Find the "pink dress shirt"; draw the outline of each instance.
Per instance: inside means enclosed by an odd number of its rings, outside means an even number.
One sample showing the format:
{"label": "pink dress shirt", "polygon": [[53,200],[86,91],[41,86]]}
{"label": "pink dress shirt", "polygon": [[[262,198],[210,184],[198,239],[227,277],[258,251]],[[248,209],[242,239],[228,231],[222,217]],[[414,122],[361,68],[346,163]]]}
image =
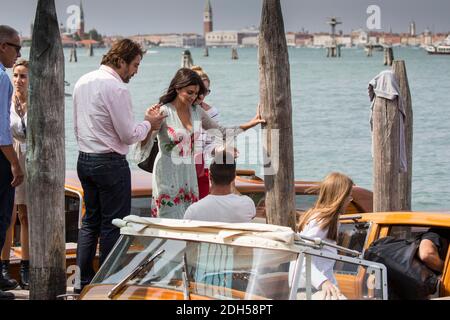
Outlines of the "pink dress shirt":
{"label": "pink dress shirt", "polygon": [[129,150],[129,146],[145,139],[151,127],[150,123],[146,121],[136,124],[133,117],[131,96],[125,84],[117,73],[110,67],[103,65],[97,70],[89,73],[81,77],[75,85],[73,96],[74,128],[79,150],[86,153],[103,153],[116,152],[123,155],[127,154]]}

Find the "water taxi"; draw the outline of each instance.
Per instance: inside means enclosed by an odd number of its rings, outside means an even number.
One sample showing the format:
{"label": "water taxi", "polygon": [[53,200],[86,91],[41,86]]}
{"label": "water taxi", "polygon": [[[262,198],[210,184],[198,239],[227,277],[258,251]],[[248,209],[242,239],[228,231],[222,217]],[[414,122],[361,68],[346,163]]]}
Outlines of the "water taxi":
{"label": "water taxi", "polygon": [[[163,219],[128,216],[122,220],[117,219],[112,222],[121,229],[121,237],[91,283],[85,287],[78,298],[82,300],[275,300],[300,300],[321,299],[325,296],[322,291],[317,291],[313,285],[317,270],[311,262],[312,257],[320,257],[345,265],[345,269],[359,269],[358,277],[354,277],[353,282],[359,286],[359,296],[352,296],[351,299],[372,300],[380,300],[387,299],[387,273],[384,265],[364,260],[359,257],[360,253],[340,247],[337,248],[348,255],[333,254],[323,248],[329,244],[317,240],[302,237],[290,228],[266,224],[246,223],[226,223],[184,220]],[[348,299],[341,295],[338,299]],[[343,276],[351,277],[344,272]]]}

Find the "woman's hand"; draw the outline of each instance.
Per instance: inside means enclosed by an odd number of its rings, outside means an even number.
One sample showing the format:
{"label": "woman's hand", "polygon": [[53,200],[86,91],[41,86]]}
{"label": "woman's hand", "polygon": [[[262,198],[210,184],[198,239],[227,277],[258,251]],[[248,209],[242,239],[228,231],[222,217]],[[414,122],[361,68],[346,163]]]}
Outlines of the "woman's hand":
{"label": "woman's hand", "polygon": [[323,282],[321,286],[321,289],[324,294],[323,299],[326,300],[337,300],[339,299],[340,291],[335,285],[328,280],[327,280]]}
{"label": "woman's hand", "polygon": [[262,119],[260,111],[260,105],[258,105],[256,114],[254,118],[252,119],[247,123],[240,126],[243,130],[247,130],[259,124],[265,123],[267,122],[263,119]]}

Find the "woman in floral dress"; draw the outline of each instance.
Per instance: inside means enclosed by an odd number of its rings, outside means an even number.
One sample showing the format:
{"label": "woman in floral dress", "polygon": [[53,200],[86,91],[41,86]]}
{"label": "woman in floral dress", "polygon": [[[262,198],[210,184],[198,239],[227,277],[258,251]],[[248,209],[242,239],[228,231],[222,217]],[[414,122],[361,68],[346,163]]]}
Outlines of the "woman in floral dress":
{"label": "woman in floral dress", "polygon": [[166,94],[160,98],[160,103],[154,108],[159,108],[160,112],[167,116],[159,130],[150,132],[146,140],[136,146],[141,161],[147,158],[153,145],[154,137],[158,138],[159,152],[154,162],[152,184],[152,217],[182,219],[187,208],[199,199],[196,168],[194,158],[194,153],[201,152],[202,148],[201,142],[198,146],[194,141],[199,141],[200,129],[213,130],[213,134],[221,139],[226,136],[227,140],[246,130],[264,122],[258,113],[252,120],[238,127],[226,128],[219,126],[201,107],[194,105],[199,95],[204,94],[206,90],[202,80],[196,72],[186,68],[179,69],[171,82]]}

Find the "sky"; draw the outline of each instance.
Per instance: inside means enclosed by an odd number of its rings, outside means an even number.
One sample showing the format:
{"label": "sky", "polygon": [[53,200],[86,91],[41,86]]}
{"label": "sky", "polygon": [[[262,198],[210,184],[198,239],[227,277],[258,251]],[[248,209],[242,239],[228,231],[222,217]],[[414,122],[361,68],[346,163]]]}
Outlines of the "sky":
{"label": "sky", "polygon": [[[345,23],[337,28],[347,34],[352,30],[365,27],[369,14],[365,12],[370,5],[379,5],[381,15],[381,31],[407,32],[411,21],[415,21],[418,34],[427,28],[434,32],[450,32],[450,0],[281,0],[286,31],[303,31],[316,32],[329,31],[329,26],[325,23],[328,17],[337,16]],[[154,33],[175,33],[192,32],[202,34],[203,26],[203,12],[206,0],[128,0],[124,1],[110,0],[82,0],[85,16],[86,31],[95,28],[100,33],[106,35],[121,35],[125,36]],[[210,0],[213,11],[214,30],[237,30],[252,26],[259,26],[263,0]],[[17,29],[24,36],[30,36],[30,25],[33,21],[38,0],[0,0],[0,24],[7,24]],[[66,12],[69,5],[79,5],[80,0],[55,0],[59,22],[65,24],[70,15]]]}

